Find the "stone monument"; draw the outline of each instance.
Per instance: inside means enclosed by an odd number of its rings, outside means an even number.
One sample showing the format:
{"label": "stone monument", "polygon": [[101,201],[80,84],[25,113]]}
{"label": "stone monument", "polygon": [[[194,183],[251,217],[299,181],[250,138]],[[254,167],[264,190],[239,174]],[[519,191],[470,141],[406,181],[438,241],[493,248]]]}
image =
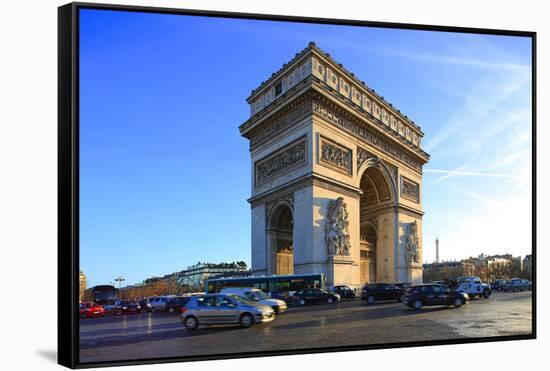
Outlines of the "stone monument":
{"label": "stone monument", "polygon": [[241,135],[249,140],[252,172],[251,186],[252,242],[252,270],[255,275],[314,273],[324,273],[328,286],[342,284],[355,288],[367,282],[422,282],[422,167],[429,161],[429,155],[421,149],[422,130],[417,125],[314,44],[310,44],[253,91],[247,100],[251,110],[251,117],[239,127]]}

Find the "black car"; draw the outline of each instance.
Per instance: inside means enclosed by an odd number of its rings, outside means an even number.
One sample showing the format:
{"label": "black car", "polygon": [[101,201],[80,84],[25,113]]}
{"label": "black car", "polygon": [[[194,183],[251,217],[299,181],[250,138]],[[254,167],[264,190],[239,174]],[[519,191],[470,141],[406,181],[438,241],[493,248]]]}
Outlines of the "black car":
{"label": "black car", "polygon": [[366,301],[368,305],[369,304],[373,304],[377,301],[384,301],[388,300],[397,301],[401,301],[401,296],[405,293],[405,289],[399,287],[395,285],[387,283],[373,283],[371,284],[367,284],[362,288],[361,295],[361,299]]}
{"label": "black car", "polygon": [[344,285],[337,285],[339,286],[334,286],[333,291],[338,294],[340,295],[341,299],[345,299],[352,300],[356,298],[356,296],[355,291],[350,289],[348,286]]}
{"label": "black car", "polygon": [[189,301],[189,297],[173,297],[175,298],[171,298],[166,302],[164,310],[167,312],[172,313],[180,313],[182,307]]}
{"label": "black car", "polygon": [[405,290],[411,287],[412,285],[411,283],[407,282],[400,282],[398,283],[394,283],[393,285],[397,286],[397,287],[402,289]]}
{"label": "black car", "polygon": [[495,291],[503,291],[505,280],[501,279],[497,279],[490,284],[492,290]]}
{"label": "black car", "polygon": [[140,313],[141,311],[141,307],[138,302],[131,301],[127,300],[117,300],[113,306],[113,310],[112,308],[114,314],[119,314]]}
{"label": "black car", "polygon": [[293,296],[293,302],[298,304],[302,306],[307,304],[314,303],[325,303],[329,304],[334,303],[340,300],[340,296],[338,294],[330,293],[324,290],[318,289],[304,289],[296,292]]}
{"label": "black car", "polygon": [[403,303],[409,307],[419,310],[424,306],[433,306],[442,305],[447,306],[454,305],[455,307],[459,307],[466,303],[468,299],[468,295],[462,292],[452,290],[448,287],[438,284],[425,284],[423,285],[413,286],[407,290],[403,297]]}

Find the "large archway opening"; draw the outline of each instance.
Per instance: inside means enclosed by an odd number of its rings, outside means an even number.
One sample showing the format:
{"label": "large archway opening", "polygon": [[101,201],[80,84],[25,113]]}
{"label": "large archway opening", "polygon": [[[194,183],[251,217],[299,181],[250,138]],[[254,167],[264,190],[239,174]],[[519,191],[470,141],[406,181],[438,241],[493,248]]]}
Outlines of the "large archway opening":
{"label": "large archway opening", "polygon": [[270,274],[285,275],[294,274],[294,266],[293,255],[294,251],[293,244],[293,217],[292,212],[289,206],[283,204],[276,207],[273,211],[270,218],[268,231],[269,245],[269,252],[271,260],[270,269]]}
{"label": "large archway opening", "polygon": [[382,211],[383,212],[386,205],[391,205],[392,201],[392,195],[390,186],[386,178],[378,167],[369,167],[363,172],[360,182],[360,187],[363,192],[360,199],[360,278],[362,283],[368,283],[377,282],[377,276],[379,272],[380,255],[380,235],[378,231],[379,222],[378,217]]}

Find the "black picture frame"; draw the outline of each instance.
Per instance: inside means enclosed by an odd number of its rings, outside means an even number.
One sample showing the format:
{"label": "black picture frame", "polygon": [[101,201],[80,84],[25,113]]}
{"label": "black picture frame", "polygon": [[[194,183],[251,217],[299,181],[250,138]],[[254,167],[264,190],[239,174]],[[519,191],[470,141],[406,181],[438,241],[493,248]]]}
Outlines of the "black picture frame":
{"label": "black picture frame", "polygon": [[[58,363],[69,368],[79,368],[192,361],[329,352],[455,344],[517,340],[536,339],[537,300],[536,247],[537,195],[536,118],[536,36],[536,32],[477,28],[471,28],[402,23],[393,23],[351,20],[212,11],[88,3],[69,3],[58,8]],[[287,350],[215,355],[85,363],[79,362],[79,323],[78,308],[79,286],[79,9],[90,9],[200,16],[324,24],[366,26],[386,28],[516,36],[532,38],[532,216],[533,292],[532,301],[533,321],[532,334],[447,340],[438,340],[374,345],[338,347],[300,350]]]}

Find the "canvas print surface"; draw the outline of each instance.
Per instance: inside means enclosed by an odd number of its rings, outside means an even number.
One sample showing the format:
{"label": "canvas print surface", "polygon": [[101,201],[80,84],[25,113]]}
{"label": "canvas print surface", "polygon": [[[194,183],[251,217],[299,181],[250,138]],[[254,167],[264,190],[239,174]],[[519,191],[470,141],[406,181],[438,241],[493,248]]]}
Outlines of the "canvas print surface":
{"label": "canvas print surface", "polygon": [[532,67],[532,39],[527,37],[390,28],[89,9],[79,9],[80,280],[79,358],[81,363],[333,348],[532,335]]}

